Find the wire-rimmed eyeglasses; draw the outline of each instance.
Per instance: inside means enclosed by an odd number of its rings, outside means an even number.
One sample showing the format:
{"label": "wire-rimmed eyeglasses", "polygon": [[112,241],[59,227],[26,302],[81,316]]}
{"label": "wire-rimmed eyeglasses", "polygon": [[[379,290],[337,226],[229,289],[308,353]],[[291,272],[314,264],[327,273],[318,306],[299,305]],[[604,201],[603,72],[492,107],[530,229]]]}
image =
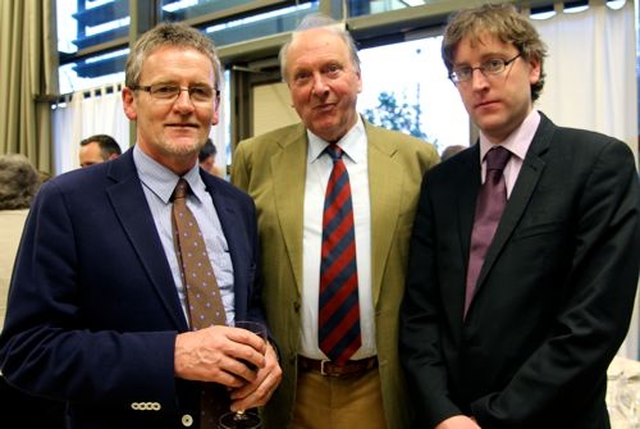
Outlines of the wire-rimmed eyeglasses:
{"label": "wire-rimmed eyeglasses", "polygon": [[474,70],[479,70],[484,76],[497,75],[505,71],[506,67],[520,57],[520,52],[517,55],[510,59],[506,60],[499,58],[492,58],[483,62],[480,66],[476,67],[465,66],[456,68],[449,74],[449,78],[452,82],[456,83],[466,82],[472,79]]}
{"label": "wire-rimmed eyeglasses", "polygon": [[207,85],[192,85],[187,87],[183,87],[175,84],[162,84],[156,84],[145,86],[139,85],[132,88],[134,90],[140,90],[148,92],[155,99],[168,102],[174,102],[179,96],[182,91],[187,91],[192,102],[197,103],[210,103],[215,99],[219,98],[220,91]]}

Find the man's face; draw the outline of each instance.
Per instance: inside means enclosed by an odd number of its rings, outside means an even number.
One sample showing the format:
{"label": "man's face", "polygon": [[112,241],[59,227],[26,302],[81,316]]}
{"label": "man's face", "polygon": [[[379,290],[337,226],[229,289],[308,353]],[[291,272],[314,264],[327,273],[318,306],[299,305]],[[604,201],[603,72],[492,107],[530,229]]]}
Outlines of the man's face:
{"label": "man's face", "polygon": [[292,42],[287,51],[286,80],[290,90],[293,105],[305,126],[316,135],[329,142],[336,141],[343,137],[357,121],[356,101],[362,87],[360,73],[351,59],[347,45],[339,36],[321,28],[308,30],[298,34]]}
{"label": "man's face", "polygon": [[102,156],[101,149],[98,142],[91,142],[85,145],[80,146],[79,155],[80,166],[83,168],[92,165],[104,162],[105,161]]}
{"label": "man's face", "polygon": [[[533,108],[530,85],[537,82],[540,78],[541,69],[539,61],[519,57],[506,66],[504,71],[496,75],[484,74],[479,70],[474,70],[470,80],[456,84],[467,111],[474,122],[493,143],[500,143],[519,126]],[[465,38],[458,44],[454,57],[454,69],[461,67],[477,67],[489,60],[494,59],[510,60],[520,53],[513,44],[505,44],[492,35],[486,34],[478,42],[472,43],[469,38]]]}
{"label": "man's face", "polygon": [[[209,103],[196,102],[191,99],[188,91],[184,90],[173,100],[163,100],[155,98],[148,92],[142,90],[134,91],[130,88],[124,88],[123,93],[124,108],[128,118],[137,121],[137,143],[144,152],[160,163],[180,174],[192,167],[197,162],[198,152],[209,136],[210,127],[218,122],[218,101],[216,97]],[[207,56],[192,48],[166,46],[158,49],[149,55],[143,64],[139,84],[145,86],[160,84],[178,85],[183,88],[195,85],[206,85],[216,89],[215,75],[213,65]]]}

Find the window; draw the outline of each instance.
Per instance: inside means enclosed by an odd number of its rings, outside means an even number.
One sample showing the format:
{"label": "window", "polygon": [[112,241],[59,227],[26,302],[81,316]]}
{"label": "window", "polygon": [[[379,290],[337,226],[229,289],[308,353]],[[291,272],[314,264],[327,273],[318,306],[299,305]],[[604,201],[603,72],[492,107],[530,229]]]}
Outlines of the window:
{"label": "window", "polygon": [[348,2],[349,8],[349,16],[353,17],[392,11],[402,9],[428,4],[437,3],[439,0],[379,0],[351,0]]}
{"label": "window", "polygon": [[[57,0],[58,44],[60,55],[59,77],[62,94],[93,88],[104,84],[124,81],[124,69],[128,53],[129,35],[131,21],[129,0]],[[158,0],[137,3],[140,8],[149,5],[150,10],[138,10],[137,14],[143,18],[144,25],[153,26],[152,18],[159,9],[159,21],[185,21],[201,29],[211,36],[219,47],[293,30],[303,15],[318,10],[319,0],[296,2],[277,0],[260,2],[240,0]]]}
{"label": "window", "polygon": [[[367,118],[378,125],[404,132],[426,140],[434,144],[440,153],[446,147],[452,145],[468,145],[470,128],[468,116],[457,90],[447,77],[447,72],[440,55],[442,36],[437,36],[361,50],[359,53],[362,65],[363,90],[358,99],[358,109]],[[394,64],[393,69],[389,68],[384,64]],[[393,73],[393,79],[388,75]]]}
{"label": "window", "polygon": [[60,65],[59,72],[60,90],[63,94],[95,87],[124,80],[124,66],[128,52],[129,10],[129,2],[121,0],[57,0],[58,47],[60,54]]}

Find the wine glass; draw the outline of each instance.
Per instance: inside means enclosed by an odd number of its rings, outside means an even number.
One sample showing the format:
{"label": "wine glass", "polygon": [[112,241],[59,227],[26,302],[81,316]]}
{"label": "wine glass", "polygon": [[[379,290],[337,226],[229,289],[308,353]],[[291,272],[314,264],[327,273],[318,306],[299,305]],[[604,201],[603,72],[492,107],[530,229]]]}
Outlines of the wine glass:
{"label": "wine glass", "polygon": [[[228,412],[222,415],[219,420],[219,425],[220,429],[258,429],[262,427],[262,422],[260,418],[256,413],[243,410],[239,410],[235,412]],[[262,323],[254,321],[245,321],[235,321],[235,327],[245,329],[252,332],[257,335],[266,343],[267,339],[267,331],[266,326]],[[247,366],[254,368],[254,366],[247,363]]]}

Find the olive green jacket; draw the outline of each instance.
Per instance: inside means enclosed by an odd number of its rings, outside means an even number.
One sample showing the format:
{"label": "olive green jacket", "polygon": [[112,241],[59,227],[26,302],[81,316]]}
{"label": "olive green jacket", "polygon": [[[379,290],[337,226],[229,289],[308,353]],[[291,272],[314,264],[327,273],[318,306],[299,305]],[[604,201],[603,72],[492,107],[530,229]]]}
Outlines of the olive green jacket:
{"label": "olive green jacket", "polygon": [[[234,153],[231,181],[253,197],[257,206],[263,277],[263,296],[268,324],[278,344],[283,372],[283,381],[264,411],[266,429],[287,428],[291,421],[295,396],[300,325],[300,306],[303,283],[303,213],[307,152],[307,135],[303,124],[298,124],[276,130],[240,143]],[[440,160],[433,145],[410,136],[376,127],[365,121],[368,144],[368,162],[371,214],[371,274],[375,312],[376,341],[386,420],[388,429],[407,428],[410,414],[404,381],[398,356],[398,314],[404,288],[409,242],[422,177],[424,172]]]}

